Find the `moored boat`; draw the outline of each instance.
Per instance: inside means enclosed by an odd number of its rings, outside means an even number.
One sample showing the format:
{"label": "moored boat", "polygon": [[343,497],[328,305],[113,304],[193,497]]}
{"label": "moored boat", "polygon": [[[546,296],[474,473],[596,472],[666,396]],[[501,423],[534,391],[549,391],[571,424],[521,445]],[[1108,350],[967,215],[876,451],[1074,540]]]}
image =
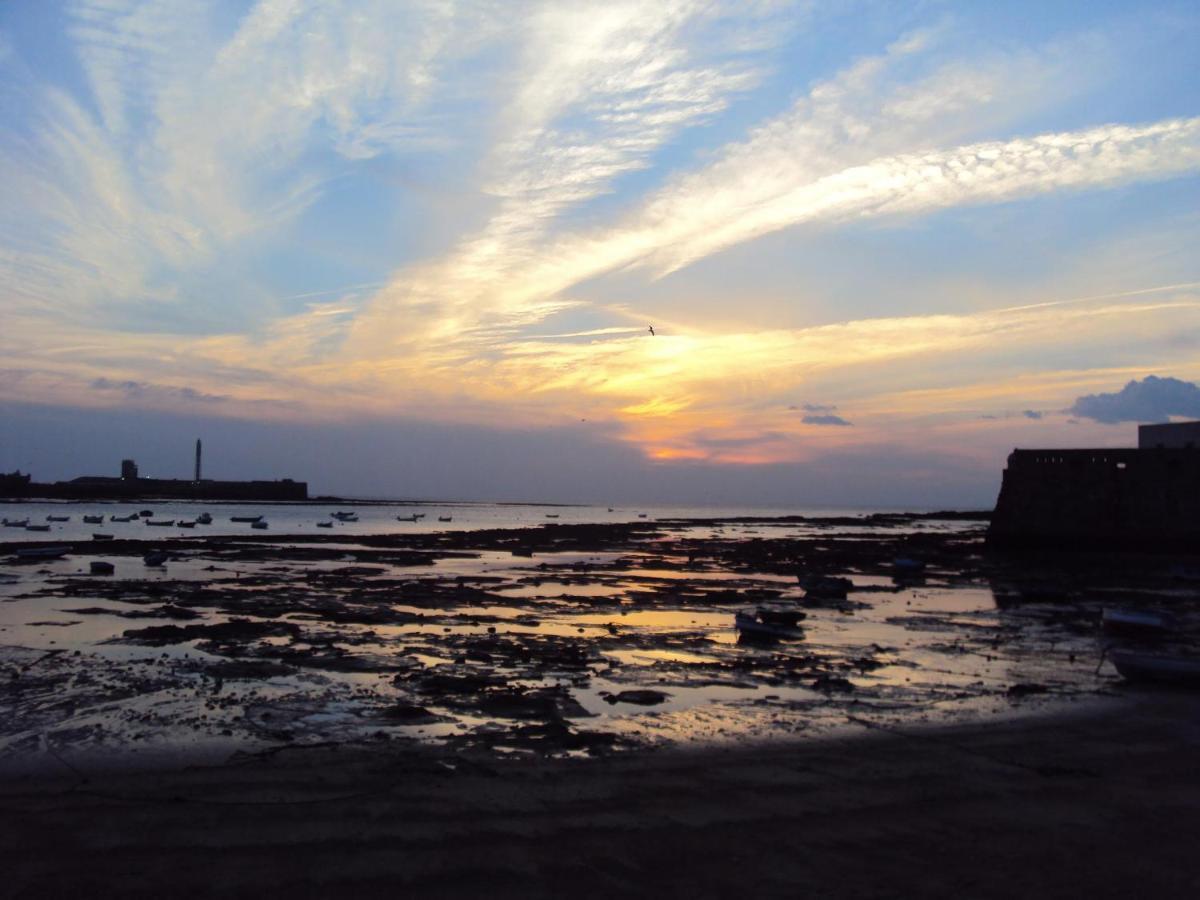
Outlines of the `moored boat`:
{"label": "moored boat", "polygon": [[452,516],[439,516],[438,519],[439,522],[451,522],[453,518]]}
{"label": "moored boat", "polygon": [[94,560],[90,562],[90,573],[94,575],[110,575],[114,573],[115,569],[114,564],[110,562],[98,560]]}
{"label": "moored boat", "polygon": [[165,527],[171,527],[175,525],[175,520],[159,520],[145,519],[144,524],[148,526]]}
{"label": "moored boat", "polygon": [[1150,638],[1163,637],[1176,633],[1179,629],[1179,621],[1168,613],[1149,610],[1138,610],[1111,608],[1106,608],[1102,610],[1101,623],[1104,632],[1112,635]]}
{"label": "moored boat", "polygon": [[103,515],[84,515],[82,521],[86,524],[102,524],[104,520]]}
{"label": "moored boat", "polygon": [[763,607],[752,607],[738,611],[735,615],[735,627],[740,635],[753,639],[768,640],[795,639],[803,638],[803,632],[796,624],[804,614],[793,620],[792,624],[783,624],[779,619],[774,617],[775,610],[768,611]]}
{"label": "moored boat", "polygon": [[166,552],[159,550],[153,550],[146,553],[143,557],[143,561],[146,566],[161,566],[165,564],[169,557]]}
{"label": "moored boat", "polygon": [[315,524],[320,528],[332,528],[332,521],[322,521]]}
{"label": "moored boat", "polygon": [[30,524],[26,525],[26,531],[41,532],[48,532],[51,526],[48,524]]}
{"label": "moored boat", "polygon": [[1180,654],[1152,653],[1125,649],[1113,648],[1108,651],[1108,655],[1120,675],[1128,681],[1200,686],[1200,657]]}
{"label": "moored boat", "polygon": [[211,524],[213,520],[211,514],[207,512],[204,512],[197,516],[195,520],[195,524],[207,525]]}
{"label": "moored boat", "polygon": [[182,528],[194,528],[196,522],[194,521],[181,520],[176,522],[176,526]]}
{"label": "moored boat", "polygon": [[114,536],[110,534],[102,533],[92,533],[93,540],[98,540],[102,541],[113,540]]}
{"label": "moored boat", "polygon": [[71,516],[63,516],[47,515],[46,520],[50,522],[66,522],[70,521]]}
{"label": "moored boat", "polygon": [[906,557],[898,557],[893,560],[892,568],[895,575],[900,576],[913,576],[923,574],[926,568],[926,562],[914,558]]}
{"label": "moored boat", "polygon": [[264,520],[260,519],[251,523],[251,529],[264,530],[269,527],[269,523]]}
{"label": "moored boat", "polygon": [[[109,520],[110,522],[119,523],[126,523],[134,521],[138,518],[138,514],[129,514],[124,516],[110,515]],[[85,517],[85,522],[91,523],[89,519]],[[102,517],[98,518],[102,521]]]}
{"label": "moored boat", "polygon": [[52,546],[50,547],[39,547],[23,548],[16,550],[16,556],[23,559],[49,559],[60,558],[70,552],[70,547],[62,546]]}
{"label": "moored boat", "polygon": [[235,516],[231,517],[231,521],[237,523],[253,523],[261,520],[263,517],[261,514],[256,516]]}

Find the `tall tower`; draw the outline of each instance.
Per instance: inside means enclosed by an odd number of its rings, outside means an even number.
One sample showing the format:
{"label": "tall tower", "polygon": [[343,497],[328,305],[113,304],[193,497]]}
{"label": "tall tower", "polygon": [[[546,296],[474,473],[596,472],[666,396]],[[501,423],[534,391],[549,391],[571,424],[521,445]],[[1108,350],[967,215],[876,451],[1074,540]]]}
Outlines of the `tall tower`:
{"label": "tall tower", "polygon": [[201,455],[202,449],[201,440],[197,438],[195,448],[195,468],[194,481],[198,483],[201,479]]}

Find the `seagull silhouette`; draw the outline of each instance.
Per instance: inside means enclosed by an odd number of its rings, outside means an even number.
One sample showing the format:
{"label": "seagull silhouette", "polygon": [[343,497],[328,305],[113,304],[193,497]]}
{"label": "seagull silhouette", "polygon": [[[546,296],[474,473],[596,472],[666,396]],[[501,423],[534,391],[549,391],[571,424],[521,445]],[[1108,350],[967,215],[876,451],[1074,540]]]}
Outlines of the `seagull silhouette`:
{"label": "seagull silhouette", "polygon": [[648,330],[650,335],[653,336],[655,335],[655,331],[653,327],[653,325],[649,325]]}

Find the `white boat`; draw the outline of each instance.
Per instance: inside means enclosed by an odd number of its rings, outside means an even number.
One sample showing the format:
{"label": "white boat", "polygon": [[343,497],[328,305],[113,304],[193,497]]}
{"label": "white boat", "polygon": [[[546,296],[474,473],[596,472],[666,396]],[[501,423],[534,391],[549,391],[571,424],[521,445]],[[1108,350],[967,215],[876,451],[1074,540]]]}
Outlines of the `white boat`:
{"label": "white boat", "polygon": [[735,615],[735,627],[741,635],[753,638],[774,640],[803,638],[803,632],[797,623],[804,618],[804,613],[798,610],[787,610],[771,607],[752,607],[738,611]]}
{"label": "white boat", "polygon": [[1138,610],[1107,608],[1102,610],[1101,627],[1108,634],[1150,638],[1161,637],[1176,633],[1179,629],[1179,624],[1175,617],[1168,613],[1149,610]]}
{"label": "white boat", "polygon": [[1186,685],[1200,685],[1200,657],[1176,654],[1152,653],[1113,648],[1108,651],[1108,655],[1123,678],[1130,681]]}

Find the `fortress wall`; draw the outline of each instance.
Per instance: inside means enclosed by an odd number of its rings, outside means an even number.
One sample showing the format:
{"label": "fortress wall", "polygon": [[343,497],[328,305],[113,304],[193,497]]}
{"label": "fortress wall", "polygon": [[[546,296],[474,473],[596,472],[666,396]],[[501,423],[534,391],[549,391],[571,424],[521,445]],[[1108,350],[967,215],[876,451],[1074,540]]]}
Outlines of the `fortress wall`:
{"label": "fortress wall", "polygon": [[988,535],[988,543],[997,546],[1157,549],[1200,548],[1200,449],[1098,449],[1094,450],[1015,450],[1009,457]]}

